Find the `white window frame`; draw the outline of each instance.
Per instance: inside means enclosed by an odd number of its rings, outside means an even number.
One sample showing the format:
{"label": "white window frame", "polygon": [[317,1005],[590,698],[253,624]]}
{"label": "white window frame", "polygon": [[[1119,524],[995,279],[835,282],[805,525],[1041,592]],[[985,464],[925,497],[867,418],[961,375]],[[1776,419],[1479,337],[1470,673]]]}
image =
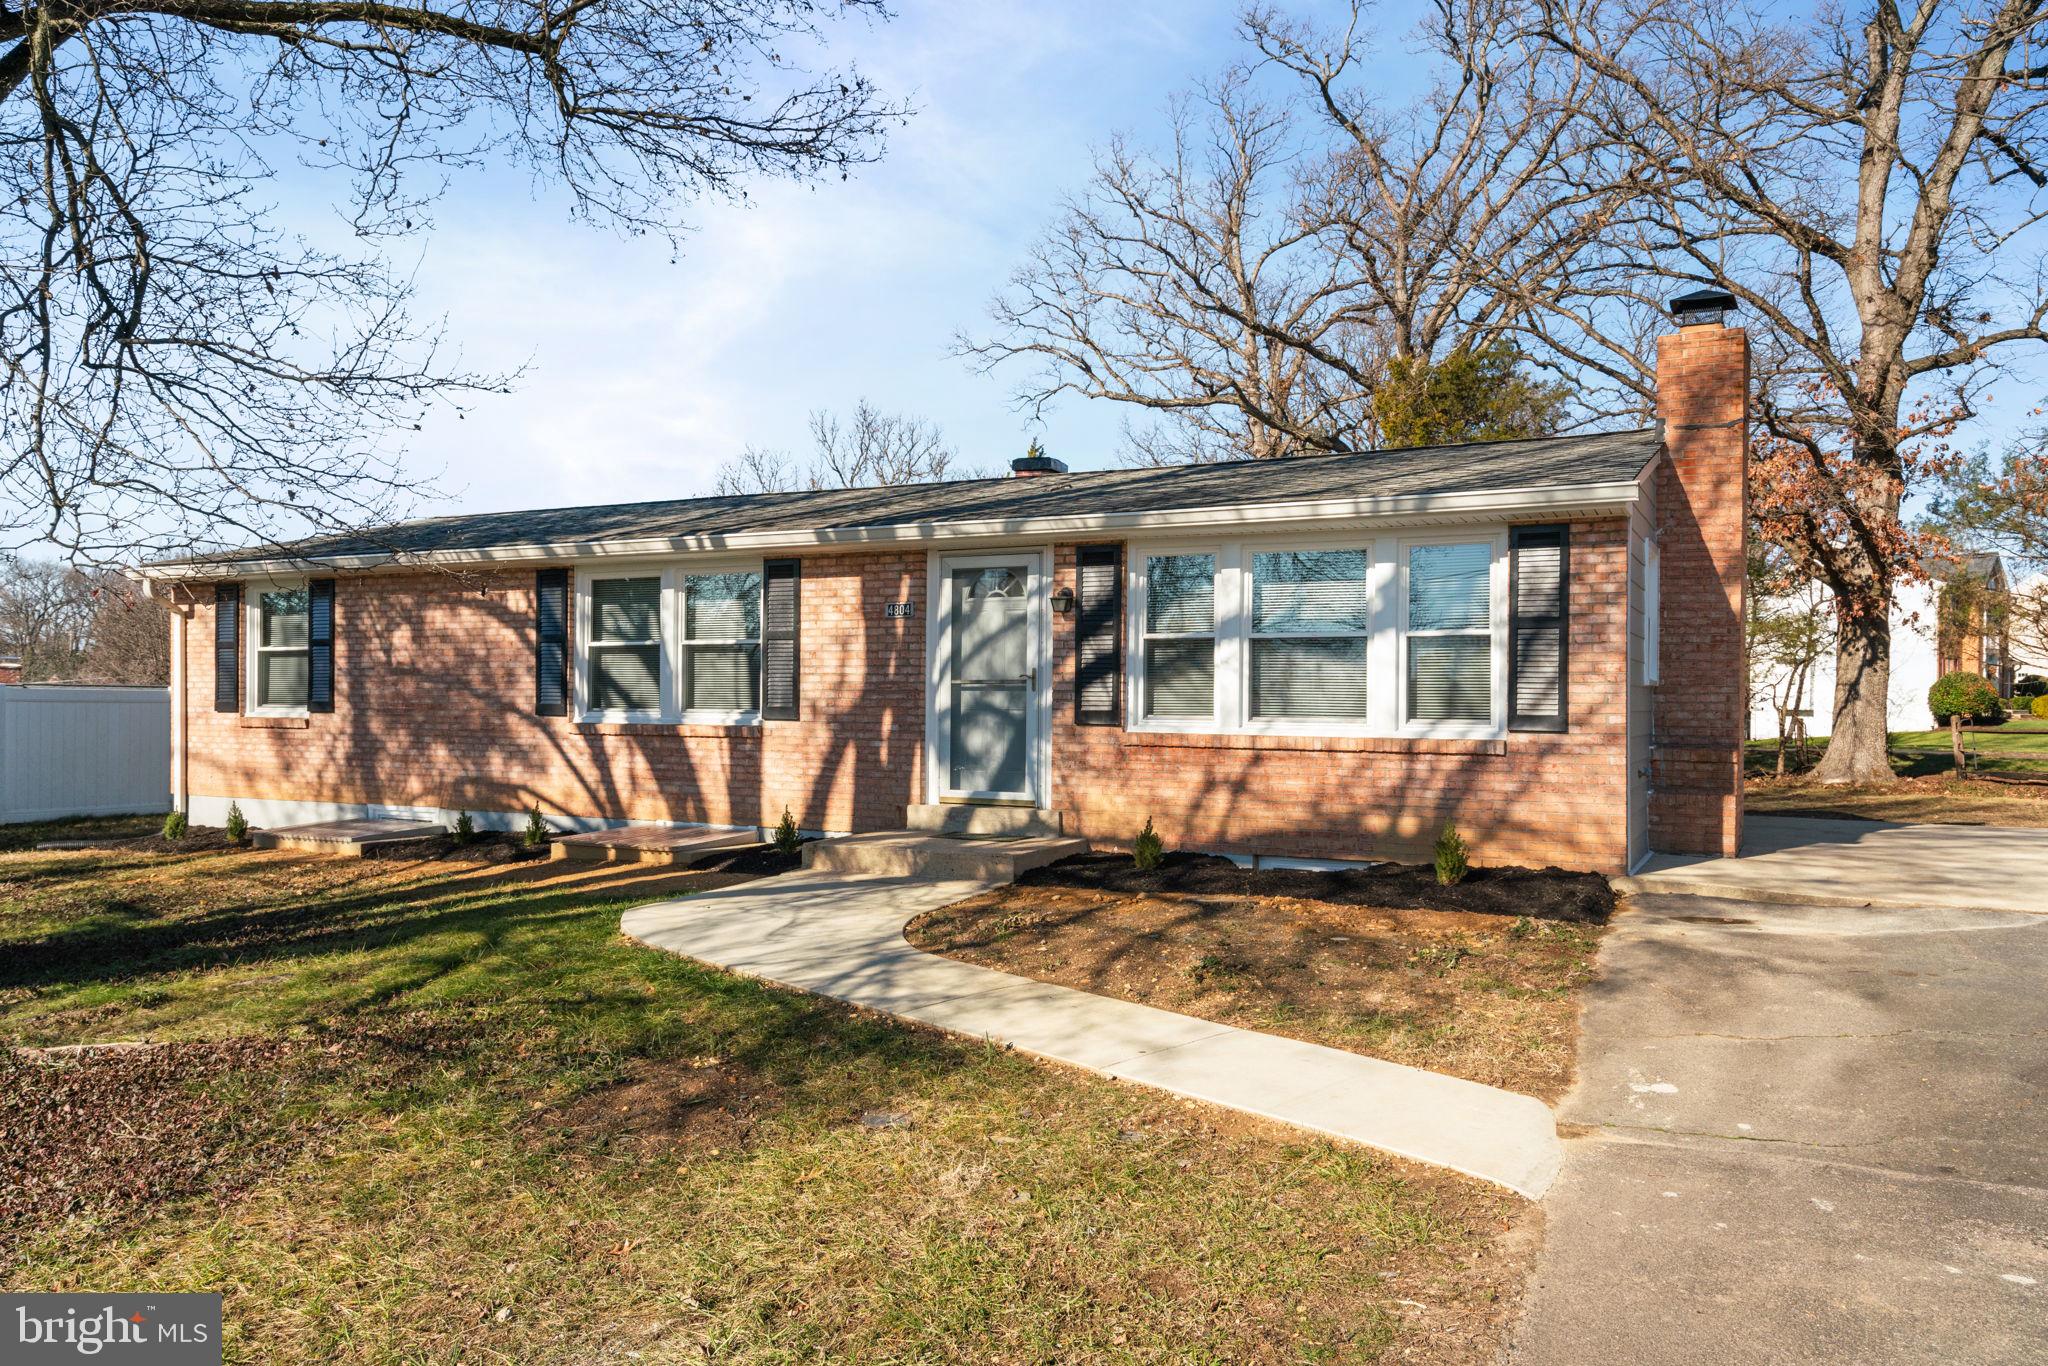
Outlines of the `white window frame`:
{"label": "white window frame", "polygon": [[[1130,638],[1128,654],[1132,664],[1127,671],[1131,685],[1125,714],[1134,721],[1130,728],[1168,733],[1213,733],[1225,728],[1227,676],[1235,673],[1237,661],[1234,646],[1226,653],[1226,641],[1235,633],[1225,625],[1233,606],[1226,597],[1227,567],[1224,545],[1213,543],[1134,545],[1128,550],[1132,582],[1130,610],[1126,613]],[[1208,717],[1151,717],[1146,709],[1145,676],[1146,645],[1151,639],[1186,640],[1205,638],[1214,642],[1212,708]],[[1152,633],[1149,628],[1149,560],[1153,557],[1211,555],[1214,564],[1213,607],[1214,617],[1209,635]]]}
{"label": "white window frame", "polygon": [[304,717],[310,715],[308,704],[259,704],[262,659],[266,655],[304,654],[308,659],[309,693],[310,689],[310,597],[308,603],[308,644],[303,647],[266,647],[262,645],[261,598],[266,593],[285,591],[309,591],[309,580],[304,577],[247,581],[243,586],[244,696],[243,714],[257,716]]}
{"label": "white window frame", "polygon": [[[1133,541],[1127,546],[1126,677],[1126,729],[1137,732],[1435,739],[1502,739],[1507,736],[1508,632],[1508,530],[1503,524],[1458,529],[1314,536],[1260,535],[1216,541]],[[1363,721],[1252,717],[1251,680],[1252,555],[1265,551],[1310,551],[1337,549],[1364,551],[1371,612],[1367,651],[1367,716]],[[1493,707],[1489,723],[1406,722],[1407,551],[1411,545],[1481,543],[1491,546],[1489,592]],[[1153,718],[1144,713],[1147,561],[1151,556],[1198,553],[1216,556],[1216,706],[1211,718]]]}
{"label": "white window frame", "polygon": [[[1372,538],[1355,538],[1308,541],[1245,541],[1237,550],[1237,576],[1241,582],[1232,589],[1244,628],[1239,687],[1243,708],[1238,727],[1248,733],[1297,734],[1370,734],[1378,692],[1374,612],[1369,608],[1367,627],[1359,631],[1260,632],[1255,625],[1255,556],[1260,553],[1346,550],[1362,552],[1365,556],[1367,601],[1371,605],[1382,597],[1381,563]],[[1252,642],[1263,639],[1333,639],[1358,637],[1366,642],[1367,719],[1258,717],[1253,714]]]}
{"label": "white window frame", "polygon": [[[1484,531],[1456,531],[1402,537],[1398,543],[1395,606],[1399,619],[1399,641],[1395,677],[1400,735],[1434,738],[1503,738],[1506,733],[1508,653],[1507,530],[1502,528]],[[1441,638],[1482,634],[1474,628],[1416,631],[1409,628],[1410,551],[1418,546],[1480,544],[1489,545],[1489,620],[1486,633],[1489,637],[1491,716],[1486,722],[1446,721],[1412,721],[1408,719],[1408,645],[1411,638]]]}
{"label": "white window frame", "polygon": [[[733,572],[753,572],[765,588],[765,571],[763,558],[719,557],[705,560],[624,562],[576,572],[574,586],[572,686],[576,719],[583,723],[749,725],[760,724],[759,707],[742,711],[689,710],[682,707],[684,657],[684,577]],[[660,586],[659,622],[662,634],[658,654],[660,669],[659,706],[656,710],[595,709],[591,705],[591,584],[602,579],[659,578]],[[757,647],[756,666],[759,670],[761,655]],[[701,644],[722,643],[706,639]]]}
{"label": "white window frame", "polygon": [[[763,652],[760,644],[766,601],[757,601],[756,630],[753,638],[687,637],[687,578],[752,572],[757,582],[757,598],[765,593],[765,572],[761,561],[708,565],[682,565],[673,570],[675,666],[673,673],[677,690],[673,704],[678,718],[692,723],[713,724],[757,724],[760,720],[759,701],[762,689]],[[745,709],[688,709],[681,702],[687,696],[691,646],[730,646],[750,643],[754,647],[755,689],[756,707]]]}

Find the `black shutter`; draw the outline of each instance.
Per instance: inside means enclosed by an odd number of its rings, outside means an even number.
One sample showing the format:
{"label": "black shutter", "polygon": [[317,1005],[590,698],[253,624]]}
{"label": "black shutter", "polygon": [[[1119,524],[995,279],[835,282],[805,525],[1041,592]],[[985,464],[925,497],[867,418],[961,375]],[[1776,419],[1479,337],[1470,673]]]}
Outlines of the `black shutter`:
{"label": "black shutter", "polygon": [[240,584],[218,584],[215,589],[215,712],[235,713],[240,711],[240,637],[242,590]]}
{"label": "black shutter", "polygon": [[798,662],[800,655],[800,561],[796,559],[765,560],[763,570],[761,717],[765,720],[800,720],[800,695]]}
{"label": "black shutter", "polygon": [[535,625],[536,629],[536,713],[545,716],[566,716],[568,712],[569,607],[568,602],[569,573],[564,568],[547,568],[536,571]]}
{"label": "black shutter", "polygon": [[317,579],[309,581],[309,659],[308,712],[332,712],[334,708],[334,607],[335,583],[334,579]]}
{"label": "black shutter", "polygon": [[1566,526],[1511,527],[1510,704],[1510,731],[1563,732],[1568,726],[1569,608],[1569,546]]}
{"label": "black shutter", "polygon": [[1120,544],[1082,545],[1077,550],[1078,611],[1076,629],[1076,724],[1114,726],[1121,725],[1123,600]]}

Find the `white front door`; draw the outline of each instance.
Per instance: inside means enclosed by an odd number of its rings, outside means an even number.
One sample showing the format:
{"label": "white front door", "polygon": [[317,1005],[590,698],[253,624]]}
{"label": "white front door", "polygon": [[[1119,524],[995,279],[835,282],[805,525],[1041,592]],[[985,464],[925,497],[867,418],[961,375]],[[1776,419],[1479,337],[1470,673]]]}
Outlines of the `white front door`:
{"label": "white front door", "polygon": [[1035,551],[944,557],[940,567],[939,636],[934,680],[938,786],[941,797],[1039,801],[1040,690],[1048,680],[1039,649],[1042,558]]}

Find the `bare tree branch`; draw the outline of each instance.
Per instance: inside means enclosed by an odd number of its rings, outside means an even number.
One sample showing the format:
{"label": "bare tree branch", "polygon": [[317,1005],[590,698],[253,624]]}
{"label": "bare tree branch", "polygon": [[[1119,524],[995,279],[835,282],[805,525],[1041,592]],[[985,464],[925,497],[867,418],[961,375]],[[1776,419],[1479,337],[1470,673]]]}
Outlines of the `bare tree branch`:
{"label": "bare tree branch", "polygon": [[[388,266],[384,246],[427,230],[430,204],[450,171],[507,159],[568,192],[579,216],[627,233],[677,234],[679,205],[700,194],[741,195],[749,176],[841,174],[878,154],[883,129],[905,113],[854,72],[805,70],[794,54],[817,48],[828,16],[881,12],[876,0],[46,0],[0,17],[0,134],[10,152],[0,187],[0,546],[44,541],[75,559],[111,561],[369,526],[400,515],[422,487],[402,462],[404,439],[429,409],[505,389],[510,377],[472,374],[443,359],[438,334],[407,319],[413,284]],[[330,176],[360,249],[345,255],[279,233],[263,196],[287,158]]]}

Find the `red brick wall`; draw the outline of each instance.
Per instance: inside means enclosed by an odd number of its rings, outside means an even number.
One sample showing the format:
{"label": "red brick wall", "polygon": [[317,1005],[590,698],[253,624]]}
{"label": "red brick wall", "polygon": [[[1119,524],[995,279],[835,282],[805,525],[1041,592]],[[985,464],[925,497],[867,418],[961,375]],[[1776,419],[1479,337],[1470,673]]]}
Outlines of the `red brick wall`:
{"label": "red brick wall", "polygon": [[[924,558],[919,554],[808,557],[803,568],[803,721],[750,727],[589,725],[533,715],[532,573],[463,580],[434,575],[342,578],[337,589],[337,693],[334,713],[282,720],[212,712],[212,595],[201,592],[186,636],[191,791],[197,796],[516,811],[536,801],[551,815],[772,825],[786,802],[807,829],[894,829],[923,791],[922,746],[925,705]],[[1172,846],[1317,857],[1422,856],[1445,819],[1455,818],[1480,862],[1550,864],[1618,871],[1625,857],[1625,523],[1601,521],[1573,527],[1570,732],[1512,735],[1503,741],[1149,735],[1073,726],[1072,616],[1054,616],[1055,681],[1051,803],[1093,838],[1126,844],[1149,815]],[[1056,550],[1057,583],[1073,584],[1073,546]],[[910,619],[884,618],[883,603],[917,603]]]}
{"label": "red brick wall", "polygon": [[461,579],[440,575],[341,578],[336,593],[337,688],[334,712],[301,718],[246,717],[213,712],[213,595],[201,589],[187,634],[190,789],[194,795],[516,812],[537,801],[548,814],[773,826],[786,803],[802,827],[835,831],[900,827],[906,803],[921,800],[925,653],[923,616],[884,618],[883,603],[923,600],[924,556],[912,554],[819,557],[803,562],[803,720],[750,727],[590,725],[534,715],[533,573]]}
{"label": "red brick wall", "polygon": [[[1423,857],[1446,819],[1455,819],[1477,863],[1550,864],[1620,873],[1626,858],[1626,523],[1618,520],[1573,525],[1571,544],[1570,730],[1560,734],[1512,733],[1502,742],[1147,734],[1074,725],[1073,616],[1054,617],[1055,682],[1051,802],[1080,834],[1126,845],[1150,816],[1168,846],[1326,858]],[[1074,585],[1074,546],[1057,549],[1056,585]]]}
{"label": "red brick wall", "polygon": [[1661,563],[1661,682],[1655,698],[1649,825],[1651,848],[1667,852],[1733,855],[1739,851],[1743,811],[1742,754],[1747,704],[1743,583],[1746,567],[1748,340],[1742,329],[1701,324],[1660,338],[1658,352],[1658,412],[1665,424],[1666,460],[1660,464],[1656,499]]}

